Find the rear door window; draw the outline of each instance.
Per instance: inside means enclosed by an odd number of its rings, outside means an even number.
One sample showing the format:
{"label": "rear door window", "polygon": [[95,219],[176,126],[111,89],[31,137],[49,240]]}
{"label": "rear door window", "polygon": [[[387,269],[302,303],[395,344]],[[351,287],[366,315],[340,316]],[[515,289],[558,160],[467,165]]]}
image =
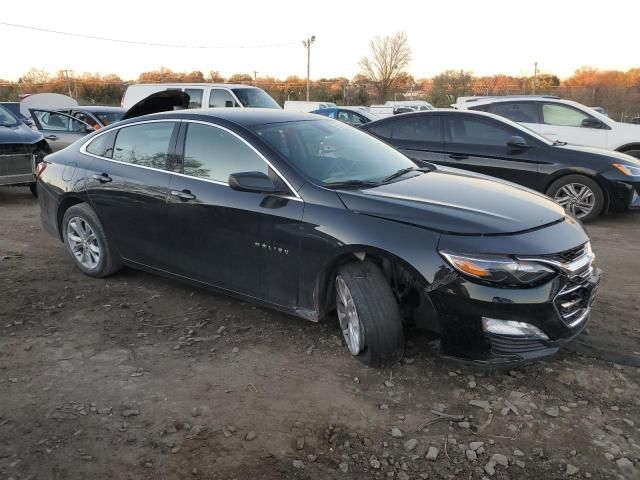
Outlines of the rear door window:
{"label": "rear door window", "polygon": [[376,122],[376,124],[369,127],[365,127],[369,131],[375,135],[381,138],[386,139],[391,139],[391,121],[381,122]]}
{"label": "rear door window", "polygon": [[440,116],[434,115],[427,115],[425,116],[416,116],[405,118],[398,118],[393,121],[392,139],[396,140],[401,140],[423,142],[442,142],[441,123]]}
{"label": "rear door window", "polygon": [[515,122],[524,123],[530,123],[535,124],[539,123],[539,104],[532,102],[498,102],[489,105],[487,111],[491,113],[505,117]]}
{"label": "rear door window", "polygon": [[174,128],[176,128],[177,122],[154,122],[124,127],[119,129],[116,137],[112,158],[118,161],[153,168],[167,170],[167,160]]}
{"label": "rear door window", "polygon": [[189,109],[198,108],[202,108],[203,89],[186,89],[183,91],[189,95],[189,102],[188,107]]}
{"label": "rear door window", "polygon": [[236,107],[237,103],[232,95],[228,90],[224,89],[212,89],[210,93],[209,104],[209,108],[223,108]]}
{"label": "rear door window", "polygon": [[509,139],[514,133],[503,127],[483,119],[473,118],[466,118],[457,116],[450,116],[446,119],[448,140],[454,144],[486,145],[495,146],[505,146]]}

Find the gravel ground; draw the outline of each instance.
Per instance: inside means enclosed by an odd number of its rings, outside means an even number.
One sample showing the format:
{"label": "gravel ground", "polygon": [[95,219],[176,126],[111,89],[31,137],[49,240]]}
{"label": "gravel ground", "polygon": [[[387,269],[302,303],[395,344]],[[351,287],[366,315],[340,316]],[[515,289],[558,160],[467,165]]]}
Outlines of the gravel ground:
{"label": "gravel ground", "polygon": [[[640,368],[640,316],[637,302],[640,274],[639,214],[611,215],[589,227],[600,266],[606,273],[590,327],[573,349],[547,361],[508,372],[486,374],[442,361],[431,338],[412,333],[404,363],[385,370],[369,369],[348,356],[333,318],[317,325],[173,281],[128,269],[104,280],[89,279],[76,270],[60,244],[41,230],[37,205],[25,188],[0,188],[0,479],[289,479],[457,479],[640,478]],[[596,357],[578,354],[587,350]]]}

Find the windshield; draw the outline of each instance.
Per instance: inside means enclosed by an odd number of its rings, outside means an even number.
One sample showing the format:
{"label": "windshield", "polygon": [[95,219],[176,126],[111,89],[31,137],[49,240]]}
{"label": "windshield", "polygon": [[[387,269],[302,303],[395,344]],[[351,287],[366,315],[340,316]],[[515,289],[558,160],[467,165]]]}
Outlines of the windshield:
{"label": "windshield", "polygon": [[94,114],[100,121],[104,126],[107,126],[122,119],[125,112],[94,112]]}
{"label": "windshield", "polygon": [[368,134],[343,123],[327,120],[320,120],[285,122],[254,127],[254,132],[282,155],[305,175],[311,178],[314,182],[325,186],[345,182],[373,182],[378,183],[399,170],[416,166],[406,156]]}
{"label": "windshield", "polygon": [[2,106],[0,106],[0,126],[7,127],[14,126],[18,124],[19,120],[12,114],[6,109]]}
{"label": "windshield", "polygon": [[275,100],[262,90],[257,88],[234,88],[232,90],[244,107],[253,108],[274,108],[279,109],[280,107]]}

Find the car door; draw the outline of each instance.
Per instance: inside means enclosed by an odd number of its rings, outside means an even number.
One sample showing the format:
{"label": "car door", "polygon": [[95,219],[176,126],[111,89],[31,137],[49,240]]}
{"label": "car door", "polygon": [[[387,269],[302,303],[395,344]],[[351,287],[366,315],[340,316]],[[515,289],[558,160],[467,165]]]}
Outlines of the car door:
{"label": "car door", "polygon": [[571,144],[585,146],[603,148],[607,148],[609,127],[588,113],[568,105],[552,102],[543,102],[541,109],[541,120],[540,133],[546,137],[553,141],[557,140],[567,142]]}
{"label": "car door", "polygon": [[[448,166],[469,170],[515,182],[532,188],[541,189],[537,159],[540,144],[532,137],[528,136],[525,132],[491,118],[457,112],[446,115],[444,121],[446,155],[445,161]],[[529,147],[521,148],[513,148],[507,145],[512,136],[521,136],[526,142]]]}
{"label": "car door", "polygon": [[183,145],[181,161],[182,173],[172,176],[170,185],[169,208],[169,224],[171,233],[172,267],[175,272],[186,277],[232,291],[260,298],[277,304],[291,306],[297,302],[298,273],[300,250],[300,226],[304,204],[291,190],[288,195],[271,195],[233,190],[228,185],[229,174],[256,171],[266,173],[286,191],[287,186],[259,153],[239,135],[222,126],[189,121],[184,123],[178,145]]}
{"label": "car door", "polygon": [[54,111],[39,109],[30,109],[33,120],[37,128],[44,136],[51,148],[53,152],[63,149],[94,130],[90,125],[64,113]]}
{"label": "car door", "polygon": [[127,261],[162,270],[167,270],[169,254],[168,247],[167,199],[171,172],[170,153],[175,146],[179,122],[167,120],[145,122],[108,130],[94,138],[81,152],[93,157],[86,177],[86,188],[91,202],[121,257]]}
{"label": "car door", "polygon": [[425,162],[446,163],[445,156],[445,148],[444,139],[442,131],[442,119],[441,115],[435,114],[422,114],[418,115],[411,115],[396,117],[389,121],[391,128],[388,133],[391,137],[386,140],[418,164]]}

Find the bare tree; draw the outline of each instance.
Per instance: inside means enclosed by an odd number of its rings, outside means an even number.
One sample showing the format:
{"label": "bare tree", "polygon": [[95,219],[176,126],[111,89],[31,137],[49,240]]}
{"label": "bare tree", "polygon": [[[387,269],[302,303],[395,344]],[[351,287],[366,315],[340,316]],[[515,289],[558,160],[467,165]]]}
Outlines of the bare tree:
{"label": "bare tree", "polygon": [[399,32],[393,36],[376,37],[369,43],[370,53],[370,57],[363,57],[359,63],[362,75],[374,84],[380,101],[383,103],[396,86],[399,79],[403,78],[404,71],[411,61],[411,49],[409,45],[407,36],[405,32]]}

